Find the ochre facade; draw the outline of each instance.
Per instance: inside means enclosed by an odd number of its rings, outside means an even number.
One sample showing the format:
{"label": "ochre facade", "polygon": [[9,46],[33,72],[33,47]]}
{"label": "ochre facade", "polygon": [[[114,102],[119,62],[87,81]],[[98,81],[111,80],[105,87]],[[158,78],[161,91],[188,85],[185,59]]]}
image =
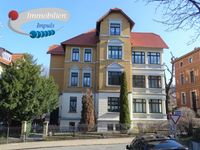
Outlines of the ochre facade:
{"label": "ochre facade", "polygon": [[[86,92],[87,89],[91,89],[93,95],[98,128],[98,131],[103,132],[111,129],[116,132],[119,121],[119,102],[120,84],[119,77],[121,72],[126,72],[128,92],[128,100],[130,112],[130,118],[132,122],[132,128],[138,125],[133,122],[142,120],[147,122],[158,121],[166,121],[164,73],[163,54],[163,49],[168,47],[159,35],[152,33],[131,32],[131,31],[135,24],[121,9],[115,8],[110,10],[106,14],[99,19],[96,24],[96,29],[94,29],[62,42],[61,45],[54,45],[50,47],[48,53],[51,54],[50,70],[50,74],[55,80],[59,87],[60,93],[59,122],[60,126],[78,126],[81,115],[82,97]],[[144,78],[142,87],[137,87],[133,88],[133,75]],[[85,61],[86,54],[85,51],[89,49],[91,50],[91,61]],[[134,57],[138,60],[133,63],[133,51],[140,55]],[[85,88],[84,83],[89,81],[90,85]],[[136,103],[135,100],[142,101],[142,107],[140,107],[140,103]],[[90,75],[89,79],[83,75]],[[151,82],[149,81],[151,76],[152,80]],[[137,61],[142,61],[141,64]],[[154,101],[156,102],[155,106],[154,106]]]}

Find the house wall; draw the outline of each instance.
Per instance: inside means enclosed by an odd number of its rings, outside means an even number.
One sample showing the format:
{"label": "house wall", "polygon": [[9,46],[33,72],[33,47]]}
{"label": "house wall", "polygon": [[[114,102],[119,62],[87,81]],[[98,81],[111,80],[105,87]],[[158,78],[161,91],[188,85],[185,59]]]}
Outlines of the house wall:
{"label": "house wall", "polygon": [[[132,51],[131,53],[130,33],[131,29],[130,28],[130,24],[128,20],[124,16],[119,13],[112,13],[106,17],[105,18],[101,23],[100,28],[100,41],[98,45],[99,51],[98,49],[99,62],[100,60],[98,71],[99,69],[99,74],[98,91],[101,92],[108,91],[115,92],[119,92],[119,86],[109,86],[105,83],[107,83],[107,72],[106,70],[107,66],[115,62],[116,63],[121,65],[126,73],[127,80],[128,82],[127,83],[128,91],[131,92],[132,90],[131,82],[132,80],[132,72],[131,67],[132,69],[131,57]],[[116,39],[122,42],[123,44],[122,55],[122,59],[116,60],[111,60],[107,58],[108,52],[107,54],[107,49],[109,40],[114,40],[112,39],[116,40]],[[122,27],[120,36],[109,36],[109,22],[111,21],[120,21]]]}
{"label": "house wall", "polygon": [[[107,68],[111,65],[120,66],[126,72],[128,92],[129,92],[128,96],[130,115],[132,122],[132,126],[134,126],[134,120],[143,120],[143,122],[151,120],[166,120],[165,99],[164,69],[163,60],[163,49],[143,48],[136,48],[131,46],[130,39],[130,22],[124,16],[119,13],[112,13],[104,18],[101,23],[100,26],[99,42],[98,42],[96,47],[71,46],[65,46],[65,55],[52,55],[51,63],[51,67],[50,74],[55,78],[57,83],[59,84],[60,90],[62,93],[60,103],[60,126],[68,126],[70,122],[75,122],[76,126],[79,123],[81,115],[82,103],[82,95],[86,93],[86,88],[82,86],[82,75],[85,68],[90,68],[92,73],[92,84],[90,88],[92,91],[94,97],[95,111],[97,118],[98,126],[98,131],[102,132],[107,131],[107,124],[114,124],[114,126],[119,123],[119,113],[108,112],[108,97],[119,97],[120,86],[112,86],[107,84]],[[133,107],[133,98],[143,98],[147,100],[147,110],[148,108],[148,101],[150,98],[155,99],[162,99],[162,113],[156,114],[145,113],[141,115],[142,114],[134,114],[132,109]],[[162,80],[162,88],[156,89],[150,89],[147,87],[143,89],[139,88],[132,88],[132,75],[144,75],[148,78],[149,75],[157,75],[161,76]],[[108,43],[113,40],[120,41],[123,46],[122,52],[123,54],[122,59],[116,60],[112,60],[107,58],[108,52]],[[132,64],[132,50],[136,50],[134,49],[145,51],[146,55],[146,64]],[[109,22],[114,20],[115,21],[120,21],[122,26],[121,36],[109,36]],[[148,64],[147,54],[149,51],[154,52],[160,52],[161,56],[161,64],[155,65]],[[71,69],[76,69],[79,73],[79,83],[78,87],[70,87],[70,73]],[[70,96],[77,96],[77,113],[69,113],[69,104]],[[71,62],[72,49],[73,47],[80,48],[80,61],[76,62]],[[84,48],[92,48],[92,62],[84,62]],[[112,115],[116,117],[105,118],[103,117],[107,115]],[[52,69],[54,68],[61,68],[59,69]]]}
{"label": "house wall", "polygon": [[62,55],[51,55],[50,62],[50,73],[49,71],[50,76],[52,76],[55,82],[58,86],[59,87],[59,91],[61,92],[63,91],[63,87],[64,73],[64,56]]}
{"label": "house wall", "polygon": [[[63,126],[69,126],[69,122],[74,122],[78,123],[80,122],[82,106],[82,95],[84,94],[80,93],[63,93],[61,97],[60,103],[61,101],[60,114],[60,120],[62,121],[61,124]],[[70,104],[70,99],[71,95],[73,97],[77,97],[77,108],[75,113],[71,113],[69,110],[70,107],[69,102]]]}
{"label": "house wall", "polygon": [[[130,38],[130,31],[131,31],[130,27],[130,23],[121,13],[115,12],[117,13],[112,13],[110,14],[106,17],[105,17],[101,23],[100,28],[100,36],[105,36],[107,35],[108,37],[109,33],[109,21],[113,21],[111,20],[117,21],[121,21],[122,25],[122,37],[127,36],[127,37],[129,36]],[[112,35],[111,38],[113,38]],[[115,35],[114,38],[116,37]]]}
{"label": "house wall", "polygon": [[[193,107],[192,105],[191,92],[194,91],[196,92],[197,108],[200,109],[200,104],[199,99],[200,99],[199,95],[200,89],[200,77],[199,79],[200,71],[200,50],[194,50],[194,51],[187,54],[179,59],[175,62],[175,74],[176,88],[176,92],[177,106],[180,107],[187,107],[191,108]],[[193,69],[195,77],[195,82],[193,83],[190,82],[190,71],[192,71]],[[181,93],[184,92],[186,93],[186,104],[183,104],[181,98]],[[183,86],[180,82],[180,75],[183,74],[184,76],[184,83]],[[189,62],[189,58],[192,58],[192,63]],[[182,67],[181,65],[182,62]]]}
{"label": "house wall", "polygon": [[[74,47],[67,46],[65,50],[64,70],[64,77],[63,82],[64,84],[63,88],[63,92],[85,92],[86,90],[86,88],[82,86],[83,72],[86,71],[88,69],[92,70],[91,71],[92,86],[88,88],[90,89],[94,92],[95,92],[96,82],[96,75],[97,75],[96,71],[96,67],[95,65],[97,60],[96,59],[96,51],[97,51],[96,47],[76,47],[79,48],[79,56],[80,60],[77,62],[70,61],[72,60],[72,50]],[[70,84],[70,72],[72,68],[76,68],[79,72],[79,82],[78,87],[71,87]],[[84,62],[84,49],[87,48],[91,48],[92,50],[92,61],[90,62]]]}

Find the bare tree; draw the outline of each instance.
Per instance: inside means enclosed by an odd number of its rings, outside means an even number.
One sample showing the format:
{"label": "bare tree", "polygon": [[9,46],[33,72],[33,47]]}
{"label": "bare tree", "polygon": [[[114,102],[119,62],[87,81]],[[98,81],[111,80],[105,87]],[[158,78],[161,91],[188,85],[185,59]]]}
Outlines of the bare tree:
{"label": "bare tree", "polygon": [[183,29],[187,30],[190,29],[194,29],[194,34],[191,42],[193,42],[199,38],[200,34],[200,0],[142,0],[145,1],[148,3],[157,2],[158,4],[157,10],[161,10],[164,19],[159,21],[160,22],[164,24],[168,25],[168,30],[172,30]]}
{"label": "bare tree", "polygon": [[192,135],[192,130],[195,125],[196,125],[195,120],[195,116],[196,116],[194,111],[192,109],[185,107],[183,107],[179,109],[181,111],[181,115],[182,114],[177,126],[178,130],[180,130],[180,132],[186,131],[188,134],[188,135]]}
{"label": "bare tree", "polygon": [[170,98],[170,91],[171,87],[174,77],[174,71],[175,67],[174,69],[175,62],[175,58],[173,54],[172,53],[171,51],[171,68],[169,68],[166,64],[165,67],[166,65],[166,70],[169,72],[170,76],[169,80],[167,82],[166,75],[164,76],[165,78],[165,85],[166,99],[166,111],[168,115],[169,110],[169,106],[168,106]]}

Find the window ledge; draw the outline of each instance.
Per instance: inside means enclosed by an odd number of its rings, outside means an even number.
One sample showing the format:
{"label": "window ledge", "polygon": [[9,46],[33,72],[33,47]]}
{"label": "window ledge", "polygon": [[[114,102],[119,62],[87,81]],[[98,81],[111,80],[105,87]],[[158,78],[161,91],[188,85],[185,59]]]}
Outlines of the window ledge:
{"label": "window ledge", "polygon": [[73,112],[69,111],[68,113],[76,113],[78,112]]}
{"label": "window ledge", "polygon": [[108,87],[115,87],[119,88],[121,86],[119,85],[105,85]]}
{"label": "window ledge", "polygon": [[92,61],[83,61],[83,63],[92,63]]}

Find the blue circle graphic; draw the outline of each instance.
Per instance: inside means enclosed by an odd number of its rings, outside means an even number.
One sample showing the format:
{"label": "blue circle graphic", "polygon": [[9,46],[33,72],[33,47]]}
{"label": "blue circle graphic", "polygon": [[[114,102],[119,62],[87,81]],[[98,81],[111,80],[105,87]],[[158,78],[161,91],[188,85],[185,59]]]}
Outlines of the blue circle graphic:
{"label": "blue circle graphic", "polygon": [[39,31],[37,31],[37,38],[40,38],[41,36],[41,32]]}
{"label": "blue circle graphic", "polygon": [[37,36],[37,32],[36,31],[32,31],[29,33],[31,38],[36,38]]}
{"label": "blue circle graphic", "polygon": [[49,36],[49,35],[48,31],[43,31],[45,32],[45,36]]}
{"label": "blue circle graphic", "polygon": [[55,30],[51,30],[51,34],[54,35],[55,34]]}
{"label": "blue circle graphic", "polygon": [[41,37],[44,37],[45,36],[45,32],[44,31],[40,31],[41,33]]}

